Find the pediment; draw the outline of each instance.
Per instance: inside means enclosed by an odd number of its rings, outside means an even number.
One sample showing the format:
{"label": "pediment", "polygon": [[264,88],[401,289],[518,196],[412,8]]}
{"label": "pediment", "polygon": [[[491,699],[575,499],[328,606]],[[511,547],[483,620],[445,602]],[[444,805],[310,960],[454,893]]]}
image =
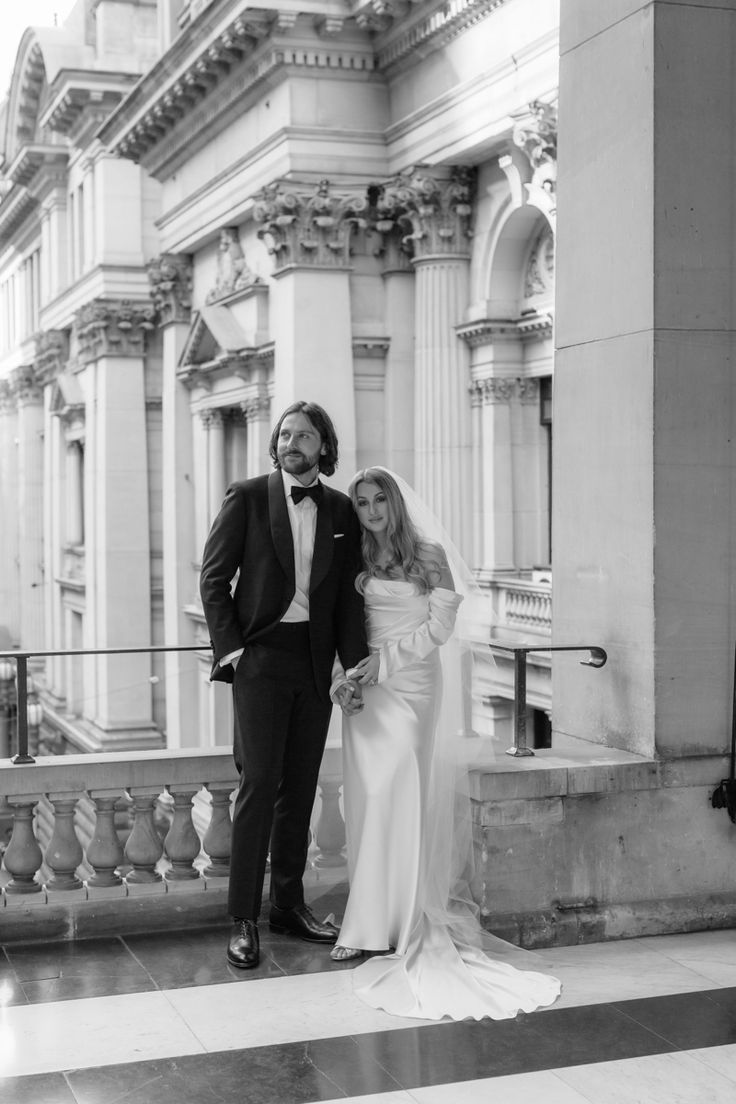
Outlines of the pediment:
{"label": "pediment", "polygon": [[193,315],[190,331],[184,346],[179,363],[180,369],[206,365],[225,359],[250,353],[253,347],[253,341],[243,330],[228,307],[220,305],[205,305]]}

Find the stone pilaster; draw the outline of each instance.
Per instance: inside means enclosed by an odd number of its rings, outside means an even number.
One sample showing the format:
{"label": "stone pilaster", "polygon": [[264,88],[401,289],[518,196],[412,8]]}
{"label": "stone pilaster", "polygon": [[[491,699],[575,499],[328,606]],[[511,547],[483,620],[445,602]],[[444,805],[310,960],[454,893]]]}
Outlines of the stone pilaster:
{"label": "stone pilaster", "polygon": [[44,649],[44,601],[46,578],[44,550],[43,477],[44,443],[43,390],[33,365],[28,365],[14,370],[10,377],[10,385],[17,404],[17,485],[18,489],[17,508],[20,618],[20,642],[22,647],[29,649]]}
{"label": "stone pilaster", "polygon": [[[196,574],[192,566],[197,554],[193,486],[196,476],[193,452],[192,425],[189,390],[177,376],[177,370],[190,328],[192,285],[192,257],[186,254],[161,254],[147,265],[152,299],[162,333],[162,484],[164,640],[167,644],[194,645],[194,626],[185,609],[196,589]],[[199,740],[198,725],[196,659],[192,652],[165,654],[167,747],[195,746]]]}
{"label": "stone pilaster", "polygon": [[[155,324],[155,309],[151,303],[97,299],[87,304],[76,315],[75,326],[79,360],[86,366],[83,373],[86,410],[85,516],[89,521],[85,534],[86,605],[84,627],[86,648],[145,647],[151,644],[151,549],[149,519],[149,485],[145,379],[146,338]],[[100,748],[153,746],[161,742],[152,722],[151,680],[152,664],[150,653],[100,656],[85,667],[85,716],[91,726],[91,740]]]}
{"label": "stone pilaster", "polygon": [[248,429],[247,450],[247,472],[248,476],[264,473],[270,470],[269,446],[272,428],[271,421],[271,401],[264,387],[261,387],[257,393],[243,402],[241,408],[246,419]]}
{"label": "stone pilaster", "polygon": [[272,289],[273,316],[279,318],[279,329],[275,336],[273,411],[275,418],[295,399],[315,400],[324,406],[334,421],[340,441],[340,467],[334,481],[343,487],[356,467],[356,422],[353,376],[350,295],[350,240],[355,227],[364,228],[369,205],[364,189],[351,193],[334,191],[327,180],[317,186],[278,181],[262,191],[255,199],[254,219],[260,226],[259,234],[275,260],[275,282]]}

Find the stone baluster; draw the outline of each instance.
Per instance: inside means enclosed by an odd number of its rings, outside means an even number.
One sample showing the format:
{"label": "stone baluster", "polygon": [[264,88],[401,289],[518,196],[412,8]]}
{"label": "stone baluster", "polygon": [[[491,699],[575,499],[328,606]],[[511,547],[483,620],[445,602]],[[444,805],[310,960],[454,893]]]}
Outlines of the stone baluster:
{"label": "stone baluster", "polygon": [[314,861],[317,867],[336,867],[345,864],[344,848],[346,840],[345,827],[339,804],[341,782],[337,779],[320,779],[319,784],[321,807],[314,838],[319,850]]}
{"label": "stone baluster", "polygon": [[54,828],[44,857],[46,864],[52,871],[52,875],[45,887],[50,891],[68,891],[82,888],[82,882],[75,872],[83,859],[83,850],[76,833],[74,825],[74,816],[79,794],[67,793],[50,793],[46,795],[54,810]]}
{"label": "stone baluster", "polygon": [[208,783],[206,787],[212,797],[211,819],[203,840],[203,848],[211,863],[202,871],[206,877],[228,877],[230,872],[231,830],[230,804],[233,787],[231,783],[226,784]]}
{"label": "stone baluster", "polygon": [[95,872],[88,880],[88,885],[98,887],[110,887],[122,884],[122,877],[116,870],[124,862],[124,852],[115,827],[115,806],[119,796],[119,790],[96,790],[87,792],[95,807],[96,817],[94,834],[87,848],[87,860]]}
{"label": "stone baluster", "polygon": [[128,793],[133,803],[134,813],[134,824],[124,850],[125,857],[133,868],[125,877],[126,884],[140,884],[162,882],[162,875],[155,869],[164,852],[163,843],[154,823],[154,808],[160,792],[158,787],[151,786],[129,787]]}
{"label": "stone baluster", "polygon": [[202,786],[198,784],[179,784],[167,786],[167,790],[173,800],[174,806],[172,823],[164,841],[165,854],[172,864],[165,874],[166,881],[180,881],[199,878],[199,873],[193,864],[201,849],[201,842],[192,822],[192,799]]}
{"label": "stone baluster", "polygon": [[5,887],[5,893],[10,895],[31,894],[41,892],[42,887],[35,877],[41,865],[43,857],[41,849],[36,839],[33,827],[33,817],[35,808],[41,797],[40,793],[8,797],[7,801],[13,812],[13,832],[4,856],[4,866],[11,875],[11,880]]}

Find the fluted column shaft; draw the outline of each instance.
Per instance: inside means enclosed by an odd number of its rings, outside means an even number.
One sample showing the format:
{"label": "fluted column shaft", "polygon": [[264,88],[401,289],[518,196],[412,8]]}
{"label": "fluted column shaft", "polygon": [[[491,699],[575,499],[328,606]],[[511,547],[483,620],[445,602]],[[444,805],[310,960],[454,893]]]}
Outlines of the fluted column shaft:
{"label": "fluted column shaft", "polygon": [[472,438],[469,393],[469,352],[454,330],[462,319],[468,299],[469,260],[463,253],[421,257],[416,261],[415,480],[417,490],[439,517],[464,554],[470,558],[472,535],[471,483]]}

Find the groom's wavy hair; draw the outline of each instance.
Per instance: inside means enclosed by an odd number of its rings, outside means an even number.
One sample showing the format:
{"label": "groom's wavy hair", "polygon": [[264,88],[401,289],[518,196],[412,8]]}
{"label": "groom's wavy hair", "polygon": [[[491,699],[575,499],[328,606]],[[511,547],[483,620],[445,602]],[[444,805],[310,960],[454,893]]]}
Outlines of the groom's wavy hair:
{"label": "groom's wavy hair", "polygon": [[[428,593],[441,579],[442,565],[438,553],[438,546],[425,540],[414,525],[399,487],[389,472],[381,468],[367,468],[357,472],[351,481],[348,491],[356,513],[359,497],[357,490],[360,483],[365,482],[377,486],[384,494],[388,508],[388,522],[387,533],[391,559],[382,572],[387,578],[404,579],[415,583],[421,593]],[[364,569],[356,578],[356,587],[362,592],[367,578],[378,575],[378,543],[372,532],[362,528],[361,546]]]}
{"label": "groom's wavy hair", "polygon": [[295,413],[301,413],[305,415],[319,435],[322,443],[325,447],[325,454],[320,456],[318,466],[319,472],[326,476],[333,476],[338,464],[338,438],[332,421],[324,409],[317,403],[299,400],[292,403],[282,414],[272,433],[269,446],[269,453],[276,468],[280,467],[277,451],[278,440],[283,422],[288,415]]}

